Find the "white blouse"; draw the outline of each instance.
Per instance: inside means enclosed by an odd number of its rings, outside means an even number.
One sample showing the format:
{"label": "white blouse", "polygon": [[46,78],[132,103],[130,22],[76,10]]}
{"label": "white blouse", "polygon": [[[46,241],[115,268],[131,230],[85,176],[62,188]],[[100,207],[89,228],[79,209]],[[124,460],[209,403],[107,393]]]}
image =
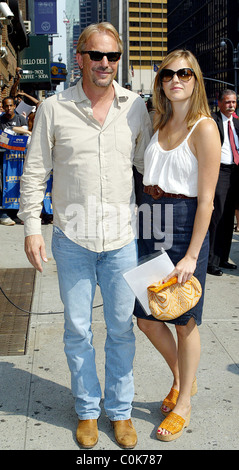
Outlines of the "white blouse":
{"label": "white blouse", "polygon": [[157,185],[165,192],[176,194],[183,194],[189,197],[196,197],[198,189],[198,163],[197,159],[190,149],[188,144],[188,140],[195,128],[201,120],[211,118],[203,117],[196,122],[187,136],[181,144],[175,148],[170,150],[163,150],[158,141],[158,130],[153,136],[148,146],[145,151],[144,158],[144,175],[143,182],[145,186],[153,185]]}

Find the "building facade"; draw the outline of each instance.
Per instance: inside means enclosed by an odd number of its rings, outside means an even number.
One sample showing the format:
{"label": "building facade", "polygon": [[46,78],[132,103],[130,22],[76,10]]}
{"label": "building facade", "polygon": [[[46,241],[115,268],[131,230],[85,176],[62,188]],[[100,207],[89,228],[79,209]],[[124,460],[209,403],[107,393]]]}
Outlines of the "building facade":
{"label": "building facade", "polygon": [[13,15],[8,21],[0,11],[0,100],[9,95],[11,89],[14,83],[16,76],[16,70],[18,63],[20,53],[28,44],[28,37],[25,22],[27,18],[27,4],[26,0],[8,0],[7,3]]}
{"label": "building facade", "polygon": [[185,0],[181,1],[173,0],[168,0],[168,51],[178,48],[185,48],[191,50],[196,56],[204,75],[207,94],[211,108],[215,109],[217,102],[218,93],[222,88],[238,89],[238,75],[236,67],[238,67],[239,45],[239,0],[202,0],[199,2],[196,0]]}
{"label": "building facade", "polygon": [[96,23],[104,21],[110,21],[110,0],[80,0],[80,4],[79,8],[80,12],[80,32],[87,26],[92,23]]}

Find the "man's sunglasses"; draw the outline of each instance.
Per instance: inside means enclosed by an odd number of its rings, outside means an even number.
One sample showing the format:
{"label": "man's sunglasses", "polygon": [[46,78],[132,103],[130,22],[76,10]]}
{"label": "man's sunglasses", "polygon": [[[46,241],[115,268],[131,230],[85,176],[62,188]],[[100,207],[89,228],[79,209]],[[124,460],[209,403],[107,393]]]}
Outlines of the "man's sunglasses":
{"label": "man's sunglasses", "polygon": [[107,52],[93,51],[82,51],[81,54],[89,54],[91,60],[97,62],[102,61],[103,57],[107,57],[108,62],[116,62],[120,59],[121,53],[122,52],[111,52],[105,53]]}
{"label": "man's sunglasses", "polygon": [[176,74],[179,80],[183,82],[186,82],[190,80],[194,74],[194,73],[193,69],[189,68],[182,68],[176,71],[170,70],[172,69],[168,69],[164,68],[166,69],[162,69],[160,73],[160,78],[161,82],[168,82],[172,80],[175,74]]}

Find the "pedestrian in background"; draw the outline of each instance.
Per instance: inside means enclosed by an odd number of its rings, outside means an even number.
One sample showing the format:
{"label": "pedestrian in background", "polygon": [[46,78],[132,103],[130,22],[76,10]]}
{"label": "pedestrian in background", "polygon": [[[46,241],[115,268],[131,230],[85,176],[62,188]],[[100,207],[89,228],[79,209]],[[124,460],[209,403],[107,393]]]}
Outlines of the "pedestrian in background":
{"label": "pedestrian in background", "polygon": [[217,276],[221,276],[224,272],[219,268],[234,269],[238,268],[235,264],[228,261],[233,233],[235,209],[237,210],[239,186],[239,122],[237,118],[233,117],[233,113],[235,112],[237,103],[236,93],[231,90],[227,89],[222,91],[219,97],[218,102],[219,111],[212,115],[218,127],[221,141],[221,160],[219,176],[216,188],[214,202],[214,208],[209,229],[210,233],[210,248],[208,266],[208,273]]}
{"label": "pedestrian in background", "polygon": [[135,350],[132,316],[134,297],[121,273],[137,264],[135,232],[135,198],[133,180],[133,164],[139,172],[143,173],[143,155],[151,135],[151,125],[144,101],[136,94],[119,86],[115,80],[123,45],[115,28],[110,23],[100,23],[86,28],[80,36],[77,47],[77,59],[83,78],[73,87],[47,99],[39,108],[36,115],[31,142],[21,183],[21,203],[19,217],[24,220],[25,234],[25,248],[28,258],[35,268],[42,272],[41,258],[47,260],[44,241],[41,232],[40,213],[46,182],[52,168],[54,181],[52,194],[54,223],[52,247],[57,266],[61,296],[65,312],[65,331],[64,336],[65,348],[72,379],[72,391],[75,398],[75,407],[79,420],[76,437],[80,445],[86,448],[95,446],[98,439],[97,420],[100,414],[101,387],[97,376],[91,326],[93,301],[97,282],[100,287],[103,299],[104,315],[107,326],[104,406],[108,417],[113,424],[116,441],[124,448],[133,448],[137,441],[137,435],[130,418],[134,391],[132,368]]}
{"label": "pedestrian in background", "polygon": [[153,230],[152,238],[144,239],[144,222],[142,218],[139,228],[139,256],[151,255],[159,244],[156,234],[162,229],[156,226],[153,214],[158,213],[156,206],[160,206],[162,217],[161,226],[164,226],[163,214],[167,213],[167,205],[173,206],[173,219],[168,226],[169,233],[165,233],[165,237],[170,236],[173,245],[166,250],[176,268],[165,278],[165,282],[176,276],[179,283],[184,284],[194,274],[201,284],[203,293],[197,305],[181,316],[168,322],[176,325],[178,345],[166,323],[146,315],[137,301],[134,313],[138,319],[138,325],[165,359],[173,374],[173,387],[160,409],[166,417],[157,430],[157,439],[167,441],[177,439],[189,423],[191,410],[190,398],[196,387],[195,376],[200,356],[200,338],[197,326],[201,324],[204,288],[207,266],[209,242],[208,231],[213,205],[214,192],[218,176],[220,160],[220,138],[215,122],[211,119],[201,71],[196,59],[190,51],[178,50],[170,53],[163,61],[155,78],[153,100],[155,110],[154,123],[155,132],[146,150],[144,161],[145,165],[143,181],[145,186],[141,204],[150,204]]}

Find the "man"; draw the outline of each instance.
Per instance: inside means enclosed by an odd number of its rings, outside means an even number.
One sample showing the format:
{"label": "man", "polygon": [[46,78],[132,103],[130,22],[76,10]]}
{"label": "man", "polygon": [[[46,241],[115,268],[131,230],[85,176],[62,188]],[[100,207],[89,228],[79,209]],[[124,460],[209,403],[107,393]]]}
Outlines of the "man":
{"label": "man", "polygon": [[15,109],[16,107],[14,102],[14,98],[10,97],[5,97],[2,102],[2,106],[5,113],[0,116],[0,130],[4,131],[6,129],[12,129],[20,127],[25,126],[25,127],[27,131],[27,122],[25,118],[21,115],[15,113]]}
{"label": "man", "polygon": [[235,209],[236,193],[238,191],[239,161],[239,156],[238,152],[239,146],[239,121],[232,116],[236,108],[236,95],[234,91],[226,89],[222,92],[218,101],[219,112],[215,113],[213,117],[217,124],[220,134],[222,147],[221,152],[221,162],[218,182],[215,193],[214,208],[209,229],[210,235],[210,246],[208,268],[208,273],[213,275],[220,276],[223,274],[220,268],[233,269],[238,268],[235,264],[228,262],[233,231]]}
{"label": "man", "polygon": [[65,349],[72,378],[72,391],[75,398],[75,407],[79,419],[76,437],[80,445],[86,448],[94,447],[98,439],[97,420],[100,414],[101,391],[96,372],[91,326],[92,307],[96,284],[100,286],[103,299],[105,320],[107,326],[104,405],[107,415],[113,424],[115,437],[119,445],[125,448],[133,448],[137,441],[137,435],[130,418],[134,392],[132,369],[135,348],[132,321],[134,298],[121,273],[136,265],[136,249],[134,229],[135,212],[132,164],[142,173],[144,150],[150,139],[151,127],[144,101],[135,94],[121,87],[114,81],[123,45],[115,28],[109,23],[88,26],[80,36],[77,47],[77,59],[83,78],[73,87],[46,100],[38,109],[31,142],[22,179],[21,200],[19,217],[24,220],[25,234],[25,249],[29,260],[38,270],[42,271],[40,259],[47,260],[44,241],[41,235],[39,218],[46,181],[53,165],[53,252],[57,265],[60,289],[65,311]]}
{"label": "man", "polygon": [[[7,97],[2,100],[2,105],[4,113],[0,117],[0,130],[3,131],[7,130],[11,130],[17,133],[27,133],[27,123],[26,119],[22,116],[15,113],[15,109],[16,107],[14,102],[14,98],[10,97]],[[15,221],[11,219],[9,215],[9,211],[3,210],[5,209],[0,209],[0,224],[8,226],[15,225]],[[3,152],[0,155],[1,160],[0,165],[2,168],[3,160]],[[2,187],[0,191],[0,199],[2,199]],[[1,205],[1,200],[0,203]]]}

